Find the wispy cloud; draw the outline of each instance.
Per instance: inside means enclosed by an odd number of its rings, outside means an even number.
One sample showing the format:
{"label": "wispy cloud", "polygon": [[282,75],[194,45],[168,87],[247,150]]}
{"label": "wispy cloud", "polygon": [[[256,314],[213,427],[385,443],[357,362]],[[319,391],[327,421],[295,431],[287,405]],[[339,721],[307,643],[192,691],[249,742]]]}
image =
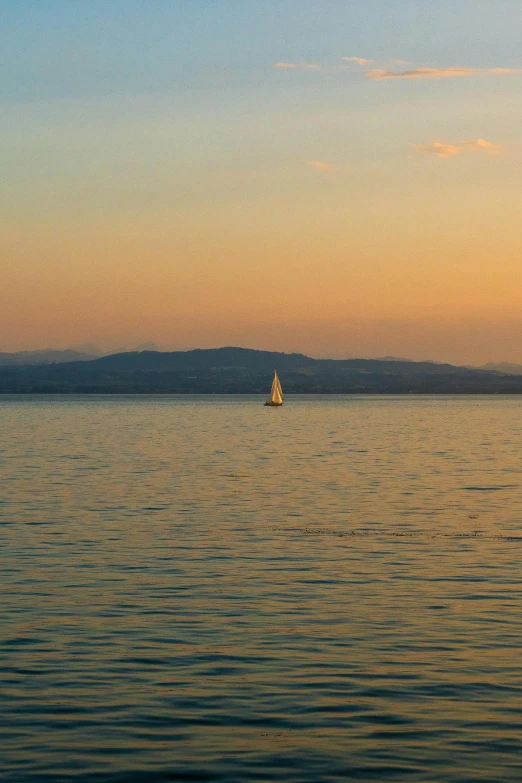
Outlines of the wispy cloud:
{"label": "wispy cloud", "polygon": [[306,164],[313,168],[314,168],[323,172],[329,172],[333,171],[334,167],[333,165],[322,161],[316,160],[308,160]]}
{"label": "wispy cloud", "polygon": [[319,65],[302,62],[295,63],[285,62],[278,62],[273,64],[273,68],[292,70],[319,70],[320,66]]}
{"label": "wispy cloud", "polygon": [[367,59],[353,56],[351,57],[346,56],[341,59],[346,62],[352,62],[357,64],[363,66],[369,65],[375,61],[371,59]]}
{"label": "wispy cloud", "polygon": [[431,154],[441,158],[449,158],[467,151],[474,152],[485,151],[491,154],[499,154],[502,150],[501,146],[480,138],[475,140],[463,141],[452,144],[446,143],[439,141],[433,141],[426,145],[413,145],[417,152]]}
{"label": "wispy cloud", "polygon": [[[450,67],[426,67],[422,66],[405,69],[397,70],[398,67],[408,65],[407,61],[395,59],[383,64],[387,67],[363,70],[363,76],[367,79],[373,81],[380,81],[397,79],[418,80],[431,80],[463,77],[502,76],[522,73],[522,69],[497,67],[493,68],[483,68],[458,66]],[[311,71],[318,72],[327,77],[331,77],[343,72],[353,72],[353,64],[365,68],[376,61],[370,59],[353,56],[344,56],[339,65],[323,65],[301,61],[295,62],[280,61],[272,64],[273,68],[290,71]]]}
{"label": "wispy cloud", "polygon": [[421,67],[413,69],[400,71],[394,71],[377,69],[373,69],[365,72],[366,79],[377,81],[392,79],[436,79],[458,77],[466,77],[488,75],[496,76],[521,73],[522,69],[500,68],[476,68],[458,67],[436,68]]}

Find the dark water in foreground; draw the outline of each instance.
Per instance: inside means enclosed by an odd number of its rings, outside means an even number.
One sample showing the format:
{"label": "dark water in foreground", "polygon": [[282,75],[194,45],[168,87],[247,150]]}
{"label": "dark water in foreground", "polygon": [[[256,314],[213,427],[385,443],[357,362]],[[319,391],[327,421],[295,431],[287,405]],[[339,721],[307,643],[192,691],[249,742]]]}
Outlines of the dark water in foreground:
{"label": "dark water in foreground", "polygon": [[511,397],[293,398],[281,409],[262,408],[259,397],[33,398],[0,398],[0,529],[3,593],[0,612],[2,782],[250,781],[417,781],[453,783],[522,780],[522,536],[521,477],[522,398]]}

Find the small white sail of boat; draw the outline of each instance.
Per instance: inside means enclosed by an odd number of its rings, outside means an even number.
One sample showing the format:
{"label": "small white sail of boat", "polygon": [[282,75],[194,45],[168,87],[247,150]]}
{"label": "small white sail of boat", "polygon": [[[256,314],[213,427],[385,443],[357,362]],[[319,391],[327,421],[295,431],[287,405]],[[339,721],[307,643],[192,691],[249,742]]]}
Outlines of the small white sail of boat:
{"label": "small white sail of boat", "polygon": [[277,375],[277,371],[274,371],[274,378],[272,384],[270,399],[265,403],[265,406],[279,406],[283,405],[283,394],[281,384]]}

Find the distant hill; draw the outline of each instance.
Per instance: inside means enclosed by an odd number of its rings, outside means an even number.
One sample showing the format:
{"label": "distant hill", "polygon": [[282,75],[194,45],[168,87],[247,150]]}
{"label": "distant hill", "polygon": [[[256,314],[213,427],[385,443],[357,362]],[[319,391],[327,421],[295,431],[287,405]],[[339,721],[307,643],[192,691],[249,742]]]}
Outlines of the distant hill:
{"label": "distant hill", "polygon": [[[53,364],[58,363],[65,363],[77,361],[89,361],[107,355],[95,345],[87,344],[68,349],[48,349],[32,351],[23,351],[11,353],[0,352],[0,366]],[[155,344],[148,342],[139,346],[130,352],[157,351]],[[117,353],[129,352],[128,348],[121,348]]]}
{"label": "distant hill", "polygon": [[69,362],[76,361],[88,361],[96,358],[96,354],[87,353],[71,349],[64,350],[49,350],[23,351],[12,353],[0,352],[0,366],[27,365],[34,365]]}
{"label": "distant hill", "polygon": [[522,375],[522,365],[511,363],[502,362],[498,363],[490,363],[483,365],[480,369],[488,370],[497,371],[509,374]]}
{"label": "distant hill", "polygon": [[368,359],[315,359],[296,353],[289,354],[230,347],[172,352],[145,351],[120,353],[82,361],[0,367],[0,393],[268,393],[274,369],[278,370],[285,393],[435,393],[522,393],[522,377],[494,371],[427,362]]}

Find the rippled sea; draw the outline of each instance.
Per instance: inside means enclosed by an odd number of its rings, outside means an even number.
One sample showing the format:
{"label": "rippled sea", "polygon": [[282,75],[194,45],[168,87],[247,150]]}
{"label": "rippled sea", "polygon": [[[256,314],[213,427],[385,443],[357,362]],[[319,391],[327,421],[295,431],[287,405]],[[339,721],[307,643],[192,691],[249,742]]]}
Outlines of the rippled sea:
{"label": "rippled sea", "polygon": [[451,783],[522,780],[522,398],[514,397],[289,397],[282,409],[263,408],[261,397],[35,397],[0,397],[0,524],[2,600],[0,606],[0,776],[3,782],[154,783],[158,781],[197,781],[315,783],[339,781],[418,781]]}

